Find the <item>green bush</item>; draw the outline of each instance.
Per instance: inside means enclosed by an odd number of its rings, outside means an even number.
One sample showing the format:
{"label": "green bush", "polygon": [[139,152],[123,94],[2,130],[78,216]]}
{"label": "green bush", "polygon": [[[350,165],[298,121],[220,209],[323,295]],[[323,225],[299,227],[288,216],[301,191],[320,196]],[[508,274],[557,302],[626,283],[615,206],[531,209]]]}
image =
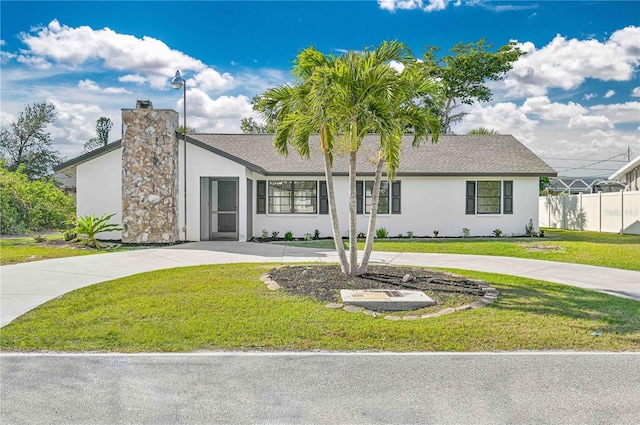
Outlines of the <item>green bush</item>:
{"label": "green bush", "polygon": [[293,233],[292,231],[288,231],[285,233],[284,240],[287,241],[292,241],[293,239]]}
{"label": "green bush", "polygon": [[16,173],[0,167],[0,233],[4,234],[28,231],[37,231],[45,229],[57,229],[63,227],[68,220],[73,217],[75,206],[74,200],[48,180],[38,180],[30,181],[20,168]]}

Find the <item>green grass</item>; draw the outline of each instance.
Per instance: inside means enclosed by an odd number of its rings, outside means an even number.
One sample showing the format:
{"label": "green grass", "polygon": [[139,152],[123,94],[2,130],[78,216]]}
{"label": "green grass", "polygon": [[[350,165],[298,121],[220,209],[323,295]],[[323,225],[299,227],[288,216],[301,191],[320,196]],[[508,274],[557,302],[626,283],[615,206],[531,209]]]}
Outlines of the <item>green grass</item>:
{"label": "green grass", "polygon": [[[51,301],[24,315],[0,330],[0,349],[5,350],[108,351],[129,352],[187,352],[199,350],[350,350],[430,351],[559,350],[640,350],[640,303],[574,287],[509,276],[465,271],[466,276],[487,280],[502,293],[497,302],[481,309],[459,312],[435,318],[412,321],[391,321],[362,314],[329,309],[314,299],[290,296],[282,291],[271,292],[257,279],[271,266],[250,264],[187,267],[140,274],[83,288]],[[603,332],[601,337],[593,337],[591,332]]]}
{"label": "green grass", "polygon": [[[443,238],[415,239],[387,239],[374,242],[374,251],[470,254],[516,257],[592,265],[640,271],[640,235],[625,235],[590,232],[583,232],[554,229],[545,229],[546,238],[465,238],[447,239]],[[333,248],[333,240],[287,242],[299,246]],[[364,249],[364,242],[359,242],[359,248]]]}
{"label": "green grass", "polygon": [[[91,250],[79,249],[72,247],[62,247],[36,243],[32,237],[27,237],[23,238],[4,238],[0,239],[0,265],[13,264],[39,260],[57,258],[95,254],[101,252],[97,250]],[[62,236],[49,236],[45,239],[62,239]]]}

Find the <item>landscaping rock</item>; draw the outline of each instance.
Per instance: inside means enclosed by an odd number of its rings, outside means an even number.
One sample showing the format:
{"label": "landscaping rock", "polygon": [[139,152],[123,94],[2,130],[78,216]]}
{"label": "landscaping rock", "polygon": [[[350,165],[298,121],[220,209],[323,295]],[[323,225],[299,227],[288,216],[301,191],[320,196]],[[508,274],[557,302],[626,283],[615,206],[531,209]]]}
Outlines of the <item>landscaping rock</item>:
{"label": "landscaping rock", "polygon": [[363,308],[346,304],[348,305],[344,305],[343,309],[346,311],[351,312],[359,312],[363,311]]}
{"label": "landscaping rock", "polygon": [[344,307],[344,304],[340,303],[330,303],[325,305],[327,306],[325,307],[332,309],[340,309]]}

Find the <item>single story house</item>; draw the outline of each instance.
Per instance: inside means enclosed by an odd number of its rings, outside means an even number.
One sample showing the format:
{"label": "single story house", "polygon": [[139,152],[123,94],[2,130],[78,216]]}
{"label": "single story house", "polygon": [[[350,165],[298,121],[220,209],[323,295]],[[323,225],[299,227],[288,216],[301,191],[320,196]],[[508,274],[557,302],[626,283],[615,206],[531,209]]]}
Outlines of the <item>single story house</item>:
{"label": "single story house", "polygon": [[[106,233],[101,236],[133,243],[171,243],[182,240],[245,240],[274,232],[282,236],[289,230],[298,238],[319,231],[321,236],[332,236],[323,164],[317,136],[311,138],[311,159],[303,159],[293,150],[288,157],[281,156],[274,150],[272,134],[192,134],[185,137],[177,133],[178,113],[172,110],[141,108],[123,110],[123,139],[58,165],[55,171],[75,176],[77,184],[77,215],[116,213],[112,221],[124,226],[123,232]],[[461,236],[463,227],[469,229],[471,236],[490,236],[495,228],[505,234],[522,234],[530,220],[537,226],[539,176],[556,176],[556,172],[511,135],[443,135],[437,144],[428,143],[416,148],[411,146],[412,137],[408,134],[403,140],[401,159],[395,180],[383,182],[376,228],[384,227],[393,236],[410,232],[417,236],[432,236],[435,230],[442,236]],[[370,134],[364,139],[357,166],[358,232],[366,232],[370,210],[374,168],[371,159],[376,152],[378,137]],[[343,234],[348,233],[348,156],[336,154],[334,161],[334,178],[337,208]]]}
{"label": "single story house", "polygon": [[614,180],[624,181],[626,185],[624,189],[627,191],[640,191],[640,155],[635,158],[626,164],[613,174],[609,179]]}

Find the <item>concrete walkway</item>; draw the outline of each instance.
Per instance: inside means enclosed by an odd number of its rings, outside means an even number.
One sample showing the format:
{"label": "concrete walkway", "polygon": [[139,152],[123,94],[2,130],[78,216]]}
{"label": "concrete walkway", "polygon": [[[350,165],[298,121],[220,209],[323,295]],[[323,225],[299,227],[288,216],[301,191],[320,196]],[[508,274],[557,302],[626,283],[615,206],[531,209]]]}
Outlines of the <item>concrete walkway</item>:
{"label": "concrete walkway", "polygon": [[[195,265],[252,262],[290,263],[295,262],[338,262],[336,252],[332,250],[292,247],[283,245],[233,242],[194,242],[186,244],[163,248],[145,249],[124,252],[46,260],[0,267],[0,326],[4,326],[19,316],[39,305],[72,290],[97,283],[153,270]],[[409,265],[454,268],[512,275],[578,286],[640,301],[640,272],[566,263],[503,257],[450,254],[429,254],[386,252],[374,252],[371,259],[372,264]]]}

